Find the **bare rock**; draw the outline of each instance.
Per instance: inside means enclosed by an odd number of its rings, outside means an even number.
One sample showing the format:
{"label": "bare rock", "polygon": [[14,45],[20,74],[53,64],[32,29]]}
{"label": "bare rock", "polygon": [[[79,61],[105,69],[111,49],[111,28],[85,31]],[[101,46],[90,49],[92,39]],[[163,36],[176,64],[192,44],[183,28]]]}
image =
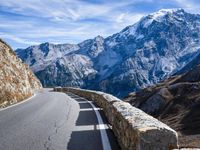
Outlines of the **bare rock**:
{"label": "bare rock", "polygon": [[0,107],[5,107],[12,104],[23,100],[29,97],[34,94],[34,92],[42,87],[39,81],[32,72],[26,64],[22,63],[21,59],[17,58],[14,51],[12,50],[10,46],[5,43],[4,41],[0,40]]}

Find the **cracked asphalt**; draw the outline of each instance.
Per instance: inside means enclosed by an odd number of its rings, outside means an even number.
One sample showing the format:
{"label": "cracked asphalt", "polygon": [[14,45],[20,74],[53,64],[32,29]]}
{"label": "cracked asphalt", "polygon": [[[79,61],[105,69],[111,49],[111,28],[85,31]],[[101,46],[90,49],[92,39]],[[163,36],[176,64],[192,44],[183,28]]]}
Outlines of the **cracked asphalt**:
{"label": "cracked asphalt", "polygon": [[[50,89],[44,89],[36,94],[33,98],[18,105],[0,111],[0,150],[80,150],[94,150],[102,149],[102,142],[100,132],[97,128],[98,122],[95,113],[91,110],[91,106],[85,101],[75,96],[76,95],[54,92],[49,92]],[[111,130],[109,129],[106,130],[112,149],[120,149],[113,134]],[[104,121],[107,122],[101,111],[100,113]]]}

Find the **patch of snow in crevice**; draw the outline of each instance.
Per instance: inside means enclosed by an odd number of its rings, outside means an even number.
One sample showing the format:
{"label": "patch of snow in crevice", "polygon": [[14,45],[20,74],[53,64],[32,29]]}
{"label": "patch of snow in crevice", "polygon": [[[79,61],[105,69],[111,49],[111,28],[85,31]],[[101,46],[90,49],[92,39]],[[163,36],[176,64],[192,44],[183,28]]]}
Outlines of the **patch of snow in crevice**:
{"label": "patch of snow in crevice", "polygon": [[154,41],[152,39],[151,41],[145,42],[144,45],[146,48],[150,49],[155,47],[156,45]]}
{"label": "patch of snow in crevice", "polygon": [[136,36],[136,40],[138,40],[144,38],[144,35],[142,34],[140,34]]}

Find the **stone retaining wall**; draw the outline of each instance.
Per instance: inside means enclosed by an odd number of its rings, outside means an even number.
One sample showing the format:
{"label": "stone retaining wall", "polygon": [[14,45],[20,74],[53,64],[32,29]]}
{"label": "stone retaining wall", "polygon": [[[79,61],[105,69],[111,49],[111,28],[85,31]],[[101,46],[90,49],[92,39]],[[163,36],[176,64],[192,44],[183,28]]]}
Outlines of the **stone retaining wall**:
{"label": "stone retaining wall", "polygon": [[130,105],[129,103],[121,101],[121,100],[109,94],[101,92],[86,90],[75,88],[56,88],[53,90],[61,92],[70,92],[87,99],[95,102],[98,106],[102,108],[109,122],[112,126],[112,130],[117,138],[122,150],[169,150],[174,148],[178,148],[178,137],[176,132],[165,124],[156,119],[152,117],[140,110]]}

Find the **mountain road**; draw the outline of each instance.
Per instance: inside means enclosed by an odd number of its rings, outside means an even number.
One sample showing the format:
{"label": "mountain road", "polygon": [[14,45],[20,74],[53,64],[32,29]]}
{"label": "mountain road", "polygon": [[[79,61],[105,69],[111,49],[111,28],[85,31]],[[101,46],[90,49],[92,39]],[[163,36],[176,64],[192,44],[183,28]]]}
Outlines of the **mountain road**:
{"label": "mountain road", "polygon": [[94,103],[71,93],[65,93],[53,92],[52,89],[44,89],[37,93],[33,97],[28,100],[16,105],[0,110],[0,150],[95,150],[106,150],[113,149],[117,150],[120,149],[118,145],[117,141],[112,131],[109,126],[105,117],[101,109],[97,107]]}

